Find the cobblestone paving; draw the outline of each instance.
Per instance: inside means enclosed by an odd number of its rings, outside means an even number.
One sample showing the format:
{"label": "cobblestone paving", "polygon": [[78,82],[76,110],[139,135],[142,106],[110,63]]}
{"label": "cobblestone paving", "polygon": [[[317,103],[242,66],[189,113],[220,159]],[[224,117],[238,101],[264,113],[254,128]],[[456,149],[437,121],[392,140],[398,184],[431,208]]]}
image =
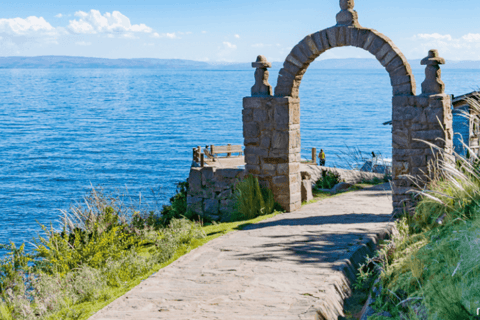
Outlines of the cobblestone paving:
{"label": "cobblestone paving", "polygon": [[167,267],[154,274],[139,285],[94,315],[89,319],[223,319],[227,320],[246,319],[335,319],[343,312],[343,300],[348,294],[354,265],[373,249],[375,243],[386,235],[393,224],[391,220],[392,205],[391,192],[387,185],[343,194],[304,206],[299,211],[282,214],[259,223],[216,239],[182,257]]}

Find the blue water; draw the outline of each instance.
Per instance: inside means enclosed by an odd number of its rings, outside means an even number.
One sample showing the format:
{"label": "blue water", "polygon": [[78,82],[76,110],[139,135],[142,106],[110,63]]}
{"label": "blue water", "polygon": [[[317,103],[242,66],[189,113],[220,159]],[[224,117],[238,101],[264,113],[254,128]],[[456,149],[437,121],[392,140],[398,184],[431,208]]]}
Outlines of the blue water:
{"label": "blue water", "polygon": [[[31,240],[33,235],[40,229],[37,223],[58,225],[59,209],[65,209],[82,198],[94,186],[136,198],[140,193],[150,202],[165,203],[174,192],[176,182],[187,178],[191,161],[192,147],[210,144],[243,144],[242,129],[242,97],[248,96],[254,81],[253,71],[214,71],[103,69],[0,70],[0,244],[12,240],[17,243]],[[308,159],[311,147],[323,148],[327,155],[327,165],[338,161],[337,155],[352,145],[366,152],[373,151],[391,157],[391,127],[381,124],[391,119],[391,91],[388,75],[384,70],[308,70],[300,87],[303,156]],[[444,70],[443,77],[448,92],[458,95],[474,90],[480,81],[480,71]],[[418,85],[423,81],[423,70],[418,70],[416,74]],[[275,85],[277,72],[272,70],[270,84]]]}

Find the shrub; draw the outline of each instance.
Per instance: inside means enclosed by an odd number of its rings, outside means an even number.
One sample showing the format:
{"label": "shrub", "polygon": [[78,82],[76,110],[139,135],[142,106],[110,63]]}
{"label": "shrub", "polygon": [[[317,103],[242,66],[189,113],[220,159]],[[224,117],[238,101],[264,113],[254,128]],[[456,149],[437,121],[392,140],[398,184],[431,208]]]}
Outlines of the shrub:
{"label": "shrub", "polygon": [[252,219],[258,216],[272,213],[277,206],[275,203],[273,194],[270,189],[260,187],[260,185],[257,178],[249,174],[243,181],[238,182],[235,192],[236,208],[236,212],[231,216],[231,221],[235,221],[247,219]]}
{"label": "shrub", "polygon": [[170,218],[168,226],[158,225],[158,216],[150,212],[144,221],[141,213],[133,212],[133,217],[128,217],[132,210],[124,207],[118,198],[106,196],[102,193],[94,189],[85,199],[85,204],[72,207],[69,213],[64,211],[63,226],[61,232],[41,226],[45,234],[37,237],[34,241],[37,245],[33,254],[25,253],[23,244],[19,249],[13,244],[0,246],[10,252],[0,263],[0,319],[72,318],[78,317],[82,314],[69,309],[73,306],[85,302],[110,299],[110,289],[129,285],[133,280],[150,272],[158,265],[171,259],[177,250],[190,244],[193,240],[206,237],[197,223],[183,219]]}
{"label": "shrub", "polygon": [[322,171],[322,177],[315,183],[315,187],[319,189],[330,189],[340,182],[340,176],[339,174],[328,171],[324,170],[326,171]]}

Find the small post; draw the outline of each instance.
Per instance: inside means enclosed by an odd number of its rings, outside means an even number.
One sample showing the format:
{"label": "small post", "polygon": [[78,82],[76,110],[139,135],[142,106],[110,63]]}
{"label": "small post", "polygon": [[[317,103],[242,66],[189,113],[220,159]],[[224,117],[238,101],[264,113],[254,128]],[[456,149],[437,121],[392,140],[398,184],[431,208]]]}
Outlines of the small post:
{"label": "small post", "polygon": [[[230,146],[231,148],[231,144],[227,144],[228,148],[229,146],[228,150],[230,151],[231,150]],[[231,157],[231,153],[227,153],[227,157]]]}
{"label": "small post", "polygon": [[193,148],[193,160],[194,162],[198,162],[197,153],[197,149],[195,148]]}
{"label": "small post", "polygon": [[200,155],[200,164],[203,169],[205,163],[204,159],[204,155],[202,152]]}
{"label": "small post", "polygon": [[312,148],[312,162],[313,164],[317,164],[316,153],[316,148]]}

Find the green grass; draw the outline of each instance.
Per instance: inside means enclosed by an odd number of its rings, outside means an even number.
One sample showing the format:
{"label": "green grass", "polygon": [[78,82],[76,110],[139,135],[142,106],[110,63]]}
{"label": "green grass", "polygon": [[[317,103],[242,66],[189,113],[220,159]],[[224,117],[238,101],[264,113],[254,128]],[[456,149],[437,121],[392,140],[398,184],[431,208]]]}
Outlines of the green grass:
{"label": "green grass", "polygon": [[[91,301],[75,305],[70,308],[66,308],[48,318],[49,319],[87,319],[95,313],[103,308],[138,285],[144,280],[161,269],[169,265],[182,256],[199,247],[214,239],[236,230],[241,230],[246,226],[259,222],[272,217],[278,214],[277,212],[271,214],[258,217],[250,220],[206,225],[201,228],[207,236],[202,239],[195,239],[188,244],[181,247],[177,250],[172,258],[161,264],[156,265],[148,272],[143,276],[133,279],[123,287],[108,290],[103,294],[108,299]],[[149,246],[143,250],[148,254]],[[0,313],[0,320],[2,318]]]}

